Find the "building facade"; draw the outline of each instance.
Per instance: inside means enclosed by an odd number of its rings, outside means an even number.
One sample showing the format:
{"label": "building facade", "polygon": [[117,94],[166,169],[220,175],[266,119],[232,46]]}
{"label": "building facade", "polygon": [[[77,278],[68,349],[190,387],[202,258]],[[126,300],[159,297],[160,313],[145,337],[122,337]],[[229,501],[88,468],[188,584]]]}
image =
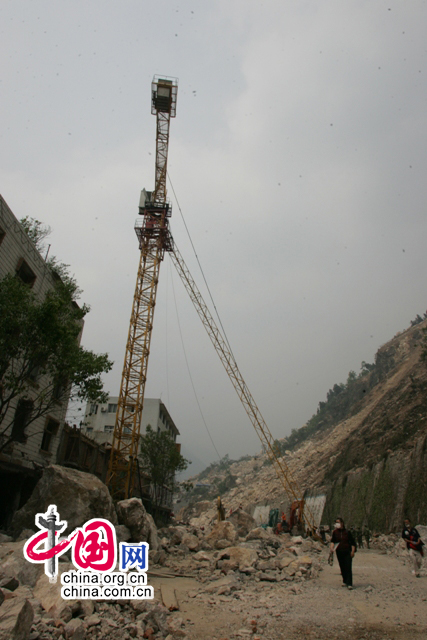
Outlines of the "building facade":
{"label": "building facade", "polygon": [[[90,438],[111,451],[118,401],[118,396],[110,396],[105,404],[87,403],[85,415],[81,425],[82,434]],[[181,444],[175,442],[180,434],[164,403],[159,399],[145,398],[141,419],[140,435],[145,435],[148,425],[156,432],[168,431],[172,437],[179,452]],[[138,464],[138,478],[135,482],[134,490],[136,495],[141,498],[147,509],[151,512],[153,501],[156,502],[154,489],[149,475]],[[161,511],[167,516],[170,512],[172,507],[173,487],[164,485],[161,489],[161,507],[157,511]],[[156,494],[158,499],[159,487]]]}
{"label": "building facade", "polygon": [[[14,511],[25,503],[32,491],[42,468],[57,461],[57,452],[64,423],[68,400],[68,395],[55,403],[48,415],[41,416],[26,427],[26,412],[31,412],[32,395],[36,395],[41,382],[35,371],[24,397],[12,400],[0,427],[0,446],[4,445],[0,453],[0,482],[3,490],[0,494],[0,527],[6,527]],[[48,291],[54,287],[55,281],[50,268],[4,200],[0,194],[0,279],[9,274],[14,274],[30,287],[37,298],[42,300]],[[9,441],[12,430],[21,428],[22,432],[18,441]]]}
{"label": "building facade", "polygon": [[[101,443],[112,443],[118,400],[118,396],[110,396],[107,403],[103,404],[88,403],[85,412],[84,420],[81,426],[84,433],[97,441]],[[141,417],[141,425],[140,434],[144,435],[149,424],[154,431],[169,431],[172,437],[175,442],[180,433],[163,402],[159,399],[144,398],[144,405]]]}

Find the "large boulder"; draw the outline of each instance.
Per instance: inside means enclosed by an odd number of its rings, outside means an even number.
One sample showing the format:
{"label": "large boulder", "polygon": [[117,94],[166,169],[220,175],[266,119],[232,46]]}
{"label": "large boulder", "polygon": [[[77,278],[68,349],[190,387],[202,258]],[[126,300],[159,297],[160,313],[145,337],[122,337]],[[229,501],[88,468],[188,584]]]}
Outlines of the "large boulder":
{"label": "large boulder", "polygon": [[62,618],[62,614],[66,607],[71,607],[77,603],[77,600],[64,600],[61,596],[61,588],[60,575],[65,571],[74,570],[74,566],[69,563],[59,563],[58,569],[59,571],[59,575],[56,583],[51,583],[48,577],[43,573],[39,578],[33,590],[34,597],[39,601],[45,611],[49,613],[53,617],[58,618]]}
{"label": "large boulder", "polygon": [[232,522],[237,530],[239,536],[244,537],[257,525],[253,517],[241,509],[236,510],[227,519]]}
{"label": "large boulder", "polygon": [[197,552],[199,550],[200,546],[200,542],[197,536],[194,535],[190,533],[187,532],[183,534],[182,541],[181,543],[187,547],[191,551]]}
{"label": "large boulder", "polygon": [[157,528],[151,515],[147,513],[145,508],[141,500],[137,498],[132,498],[119,501],[116,506],[119,523],[126,526],[129,530],[131,535],[132,542],[148,542],[150,546],[150,550],[156,551],[160,548],[161,544],[157,534]]}
{"label": "large boulder", "polygon": [[169,527],[167,530],[168,535],[170,540],[170,545],[175,546],[181,544],[183,537],[184,536],[186,532],[186,528],[182,526],[178,526],[176,527]]}
{"label": "large boulder", "polygon": [[232,523],[227,521],[218,521],[215,525],[210,533],[206,539],[209,544],[213,547],[217,549],[225,548],[234,544],[238,537],[237,531]]}
{"label": "large boulder", "polygon": [[161,542],[157,532],[157,528],[154,521],[153,517],[149,514],[147,514],[147,518],[149,525],[149,539],[148,541],[150,546],[150,550],[157,551],[161,549]]}
{"label": "large boulder", "polygon": [[0,563],[0,575],[5,577],[16,578],[19,582],[19,584],[26,585],[30,587],[34,587],[41,574],[44,572],[44,563],[32,563],[26,560],[23,554],[24,541],[12,542],[1,544]]}
{"label": "large boulder", "polygon": [[258,527],[251,530],[246,537],[246,541],[259,540],[268,544],[275,545],[279,542],[278,539],[279,537],[272,533],[272,530],[266,530],[262,527]]}
{"label": "large boulder", "polygon": [[35,529],[35,514],[40,513],[45,513],[50,505],[56,505],[61,521],[66,520],[68,524],[67,530],[61,535],[66,535],[92,518],[100,517],[108,520],[113,524],[117,524],[117,518],[110,494],[106,485],[94,475],[80,471],[56,465],[51,465],[45,469],[30,498],[24,506],[16,512],[12,521],[11,528],[14,534],[18,535],[24,528]]}
{"label": "large boulder", "polygon": [[256,562],[258,558],[257,552],[253,549],[241,547],[230,547],[220,552],[219,557],[220,566],[221,570],[228,572],[230,570],[242,569],[253,566]]}
{"label": "large boulder", "polygon": [[34,610],[28,599],[24,597],[18,597],[8,600],[3,603],[0,609],[0,640],[25,640],[29,638],[34,616]]}

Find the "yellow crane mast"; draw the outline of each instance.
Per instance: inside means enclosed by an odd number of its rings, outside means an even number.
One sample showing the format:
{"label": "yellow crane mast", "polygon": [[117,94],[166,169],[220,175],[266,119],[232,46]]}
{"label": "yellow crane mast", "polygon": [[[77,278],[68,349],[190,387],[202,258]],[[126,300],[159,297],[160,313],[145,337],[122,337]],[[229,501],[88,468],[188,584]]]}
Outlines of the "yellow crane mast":
{"label": "yellow crane mast", "polygon": [[291,510],[299,509],[299,519],[304,518],[306,524],[310,529],[315,530],[315,522],[313,516],[304,504],[303,496],[300,488],[294,479],[284,459],[278,455],[274,443],[274,439],[238,367],[233,354],[210,312],[175,243],[170,255],[176,269],[210,338],[217,353],[266,452],[274,468],[279,479],[282,483],[291,504]]}
{"label": "yellow crane mast", "polygon": [[140,257],[121,382],[107,481],[114,499],[122,499],[131,496],[136,476],[136,467],[140,435],[140,427],[147,371],[160,265],[164,257],[164,251],[172,251],[172,240],[169,228],[169,220],[172,211],[170,203],[166,200],[166,185],[170,119],[176,115],[176,106],[178,82],[173,78],[155,76],[152,83],[152,114],[156,115],[156,142],[155,187],[153,192],[142,191],[139,208],[140,218],[134,227],[139,241]]}
{"label": "yellow crane mast", "polygon": [[313,528],[314,519],[304,503],[301,491],[282,457],[277,455],[273,437],[258,408],[242,376],[229,346],[216,324],[181,255],[174,244],[169,227],[172,208],[166,197],[166,185],[170,119],[176,116],[177,80],[172,78],[160,78],[155,76],[152,83],[152,114],[156,115],[156,145],[155,188],[153,192],[142,191],[139,206],[140,219],[134,227],[139,241],[140,259],[124,362],[107,482],[114,499],[126,498],[132,495],[136,469],[144,395],[160,265],[166,251],[171,253],[172,260],[245,409],[248,416],[257,433],[294,509],[298,508],[308,527]]}

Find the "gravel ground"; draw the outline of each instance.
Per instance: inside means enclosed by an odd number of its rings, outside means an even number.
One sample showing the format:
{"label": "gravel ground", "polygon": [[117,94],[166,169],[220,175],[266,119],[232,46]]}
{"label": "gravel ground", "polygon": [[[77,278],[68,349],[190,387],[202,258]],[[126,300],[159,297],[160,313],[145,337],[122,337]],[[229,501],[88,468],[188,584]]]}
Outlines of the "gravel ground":
{"label": "gravel ground", "polygon": [[[244,584],[242,589],[223,596],[200,593],[194,597],[194,589],[202,586],[195,580],[177,578],[173,580],[181,610],[176,614],[182,618],[186,637],[192,640],[230,640],[234,638],[248,638],[265,640],[285,638],[289,640],[316,639],[379,640],[404,638],[408,640],[427,639],[427,575],[417,578],[411,574],[411,566],[396,557],[369,550],[359,550],[353,563],[354,591],[341,588],[341,580],[337,561],[331,568],[325,563],[326,551],[323,560],[323,569],[317,579],[296,583],[281,583],[261,582]],[[157,590],[165,578],[156,578],[151,582]]]}

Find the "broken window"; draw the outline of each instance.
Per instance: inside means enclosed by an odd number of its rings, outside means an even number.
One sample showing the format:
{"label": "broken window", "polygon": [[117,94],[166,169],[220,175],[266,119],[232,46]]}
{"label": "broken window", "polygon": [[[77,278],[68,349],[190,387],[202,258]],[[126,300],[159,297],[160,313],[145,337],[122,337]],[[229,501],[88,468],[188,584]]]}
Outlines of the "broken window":
{"label": "broken window", "polygon": [[14,417],[11,438],[13,441],[18,442],[25,443],[27,438],[25,430],[30,420],[33,407],[33,401],[28,399],[20,399],[18,402]]}
{"label": "broken window", "polygon": [[0,227],[0,245],[1,245],[4,238],[6,234],[4,230]]}
{"label": "broken window", "polygon": [[114,430],[114,426],[112,425],[105,425],[104,428],[104,432],[107,433],[112,433]]}
{"label": "broken window", "polygon": [[17,264],[16,271],[16,275],[26,284],[32,287],[36,279],[36,275],[26,261],[22,257]]}
{"label": "broken window", "polygon": [[50,449],[52,441],[56,435],[58,431],[59,427],[59,421],[49,418],[48,417],[43,436],[41,446],[41,450],[46,452],[50,452]]}

